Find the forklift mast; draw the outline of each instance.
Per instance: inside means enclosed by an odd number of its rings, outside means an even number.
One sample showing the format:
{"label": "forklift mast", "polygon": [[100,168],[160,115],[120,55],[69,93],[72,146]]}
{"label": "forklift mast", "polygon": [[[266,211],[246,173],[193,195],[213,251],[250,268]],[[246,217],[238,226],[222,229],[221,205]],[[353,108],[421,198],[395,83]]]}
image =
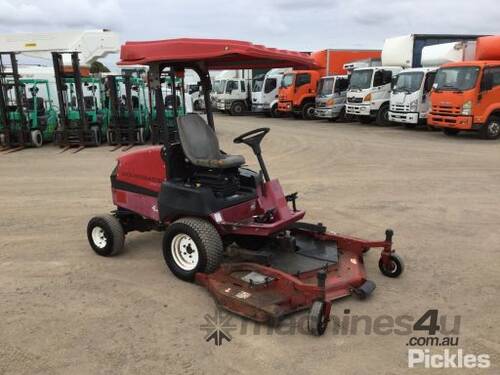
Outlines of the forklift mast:
{"label": "forklift mast", "polygon": [[[7,147],[15,145],[22,148],[29,142],[30,136],[30,130],[28,126],[27,116],[23,104],[23,98],[24,92],[21,85],[16,53],[12,52],[4,53],[0,52],[0,120],[3,125],[4,137],[4,142]],[[12,126],[11,120],[9,117],[9,107],[8,92],[11,87],[13,85],[15,98],[16,112],[19,116],[20,130],[16,139],[13,139]],[[4,56],[9,56],[12,71],[7,73],[3,60]]]}

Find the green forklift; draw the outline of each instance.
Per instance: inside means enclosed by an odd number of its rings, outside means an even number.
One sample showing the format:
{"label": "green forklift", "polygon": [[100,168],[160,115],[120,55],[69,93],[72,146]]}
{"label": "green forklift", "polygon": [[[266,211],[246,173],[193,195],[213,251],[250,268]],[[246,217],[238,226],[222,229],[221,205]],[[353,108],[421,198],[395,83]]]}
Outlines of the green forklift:
{"label": "green forklift", "polygon": [[158,117],[156,109],[156,100],[163,100],[165,109],[164,114],[165,120],[164,122],[169,129],[168,135],[175,136],[177,128],[176,118],[185,114],[186,113],[184,86],[184,80],[182,75],[178,74],[176,75],[174,71],[171,71],[163,74],[160,79],[162,83],[166,83],[166,92],[163,91],[160,93],[156,91],[153,96],[153,90],[149,90],[149,98],[151,105],[152,127],[152,143],[155,144],[164,143],[164,129],[158,124],[162,123]]}
{"label": "green forklift", "polygon": [[18,151],[26,147],[41,147],[44,143],[51,142],[57,123],[57,114],[53,106],[48,81],[40,79],[20,79],[16,57],[14,53],[10,53],[11,72],[7,72],[2,58],[4,54],[0,54],[0,143],[3,151],[12,152]]}
{"label": "green forklift", "polygon": [[106,99],[109,116],[109,122],[107,132],[108,145],[116,146],[110,151],[114,151],[123,146],[125,151],[137,144],[144,144],[149,139],[150,131],[150,116],[145,82],[138,72],[125,71],[121,76],[110,75],[106,77]]}
{"label": "green forklift", "polygon": [[[106,139],[107,127],[109,120],[109,112],[104,103],[104,86],[101,78],[89,76],[82,77],[79,64],[78,52],[68,52],[62,53],[52,52],[59,107],[59,125],[55,133],[55,143],[64,148],[63,152],[72,147],[78,147],[74,152],[78,152],[87,146],[99,146]],[[63,57],[66,53],[71,55],[71,70],[65,70],[63,63]]]}

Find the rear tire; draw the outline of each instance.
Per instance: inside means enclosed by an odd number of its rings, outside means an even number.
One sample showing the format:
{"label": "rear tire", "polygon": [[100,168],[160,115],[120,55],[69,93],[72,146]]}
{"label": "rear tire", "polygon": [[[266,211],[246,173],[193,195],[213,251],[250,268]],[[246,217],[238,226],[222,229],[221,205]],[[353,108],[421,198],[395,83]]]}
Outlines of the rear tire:
{"label": "rear tire", "polygon": [[230,110],[230,114],[234,116],[240,116],[243,114],[244,110],[244,105],[240,102],[237,102],[233,103]]}
{"label": "rear tire", "polygon": [[315,118],[314,112],[315,108],[314,107],[314,103],[306,103],[303,105],[302,112],[302,118],[306,120],[311,120]]}
{"label": "rear tire", "polygon": [[35,130],[31,131],[31,141],[33,145],[33,146],[37,147],[37,148],[42,146],[43,144],[43,136],[41,131],[37,129],[38,130]]}
{"label": "rear tire", "polygon": [[497,117],[493,117],[493,116],[488,119],[487,123],[482,126],[479,131],[480,137],[484,139],[492,140],[496,139],[500,137],[500,119]]}
{"label": "rear tire", "polygon": [[163,240],[163,255],[168,267],[175,276],[186,281],[193,281],[197,272],[208,273],[214,272],[219,266],[222,260],[223,252],[223,243],[221,238],[214,226],[209,222],[200,218],[187,217],[178,220],[168,226],[165,232]]}
{"label": "rear tire", "polygon": [[383,126],[388,126],[392,124],[392,123],[389,119],[388,115],[389,111],[389,105],[382,105],[377,113],[376,122],[378,125]]}
{"label": "rear tire", "polygon": [[89,221],[87,228],[87,234],[88,240],[92,248],[98,255],[105,256],[110,256],[115,255],[121,251],[123,247],[125,237],[123,228],[119,220],[115,216],[107,214],[109,215],[102,215],[94,217]]}

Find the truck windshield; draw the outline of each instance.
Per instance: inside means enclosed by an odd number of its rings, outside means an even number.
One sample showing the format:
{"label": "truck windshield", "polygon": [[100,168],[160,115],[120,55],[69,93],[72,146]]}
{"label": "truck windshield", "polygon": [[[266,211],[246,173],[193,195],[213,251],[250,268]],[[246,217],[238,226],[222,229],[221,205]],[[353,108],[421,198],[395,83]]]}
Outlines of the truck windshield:
{"label": "truck windshield", "polygon": [[220,94],[221,94],[225,91],[224,90],[226,84],[226,80],[216,80],[214,84],[214,89],[215,93]]}
{"label": "truck windshield", "polygon": [[263,84],[264,80],[263,78],[259,79],[254,80],[252,90],[252,92],[258,92],[262,91]]}
{"label": "truck windshield", "polygon": [[365,89],[371,87],[371,83],[372,79],[373,71],[372,69],[363,69],[361,70],[356,70],[352,73],[350,81],[350,84],[349,88],[352,89]]}
{"label": "truck windshield", "polygon": [[294,74],[287,74],[285,75],[284,75],[282,80],[281,87],[286,88],[292,85],[293,83],[294,78]]}
{"label": "truck windshield", "polygon": [[439,68],[434,84],[434,89],[438,90],[453,91],[463,91],[472,89],[475,85],[480,68],[475,66],[471,66],[467,67],[459,67]]}
{"label": "truck windshield", "polygon": [[335,79],[333,78],[324,78],[319,81],[318,90],[318,92],[320,96],[324,96],[331,95],[333,92],[334,85]]}
{"label": "truck windshield", "polygon": [[423,72],[403,72],[398,75],[396,83],[393,88],[393,92],[403,92],[412,93],[417,91],[420,89],[424,74]]}

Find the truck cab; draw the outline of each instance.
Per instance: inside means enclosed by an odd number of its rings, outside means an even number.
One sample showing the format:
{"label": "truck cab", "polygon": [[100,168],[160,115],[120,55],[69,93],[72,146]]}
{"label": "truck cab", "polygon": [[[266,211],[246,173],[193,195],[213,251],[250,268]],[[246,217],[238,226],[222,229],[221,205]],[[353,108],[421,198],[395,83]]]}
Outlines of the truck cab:
{"label": "truck cab", "polygon": [[232,115],[241,115],[250,108],[248,99],[251,94],[250,89],[247,84],[247,80],[238,78],[231,78],[233,79],[222,80],[217,87],[217,109],[220,111],[229,113]]}
{"label": "truck cab", "polygon": [[257,113],[262,113],[271,115],[273,117],[279,117],[278,106],[278,95],[284,73],[291,70],[289,69],[271,69],[264,77],[262,81],[255,81],[254,85],[254,89],[252,93],[252,112]]}
{"label": "truck cab", "polygon": [[428,118],[428,125],[443,129],[444,133],[451,136],[455,135],[462,131],[477,131],[483,139],[497,139],[500,135],[500,61],[467,61],[442,65],[438,70],[431,95],[431,108]]}
{"label": "truck cab", "polygon": [[425,68],[414,68],[406,69],[399,73],[395,79],[390,96],[390,103],[389,120],[394,122],[401,123],[410,128],[416,127],[419,124],[425,124],[429,108],[430,94],[438,67],[427,67]]}
{"label": "truck cab", "polygon": [[360,122],[365,123],[369,123],[375,120],[382,125],[386,125],[390,122],[388,116],[392,80],[397,74],[401,72],[402,68],[398,66],[377,66],[375,67],[359,68],[354,70],[350,79],[349,89],[347,95],[346,114],[357,116]]}
{"label": "truck cab", "polygon": [[347,75],[334,75],[330,76],[322,77],[319,81],[315,103],[315,117],[320,118],[327,119],[334,122],[337,119],[342,117],[345,113],[345,107],[347,91],[349,84],[349,79]]}
{"label": "truck cab", "polygon": [[278,111],[282,113],[291,113],[295,118],[314,119],[314,109],[316,90],[317,85],[320,78],[320,72],[313,70],[297,70],[284,74],[279,92]]}

